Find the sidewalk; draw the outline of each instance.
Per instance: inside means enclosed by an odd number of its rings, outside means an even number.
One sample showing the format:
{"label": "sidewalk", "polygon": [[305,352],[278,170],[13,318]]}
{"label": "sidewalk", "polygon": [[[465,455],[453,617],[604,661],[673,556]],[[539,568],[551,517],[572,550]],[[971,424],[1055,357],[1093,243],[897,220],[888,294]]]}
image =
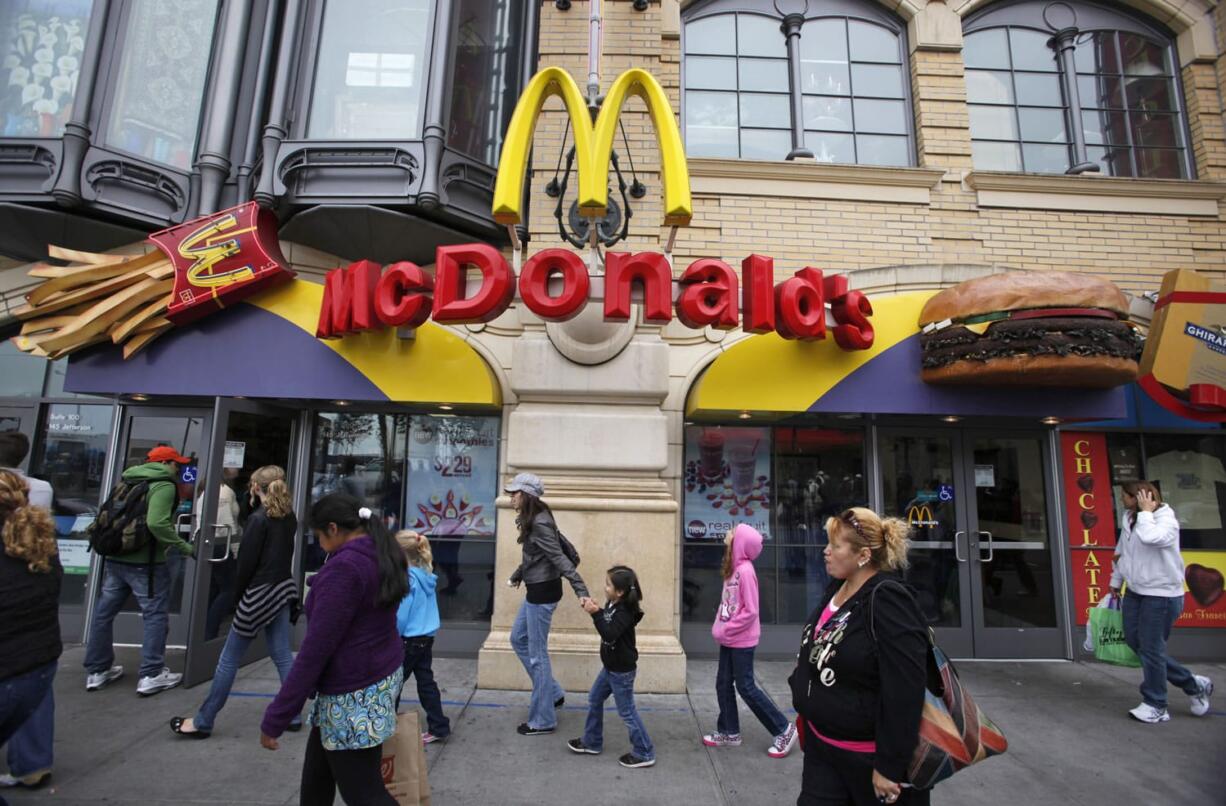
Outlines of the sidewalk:
{"label": "sidewalk", "polygon": [[[799,753],[779,762],[765,756],[769,738],[747,709],[742,714],[743,747],[709,751],[698,738],[715,723],[714,661],[691,661],[688,695],[639,695],[640,712],[658,750],[655,768],[628,771],[615,762],[629,744],[610,700],[606,712],[606,746],[602,756],[574,756],[563,744],[583,731],[586,692],[568,692],[555,735],[520,738],[513,729],[526,715],[527,693],[475,689],[475,660],[436,659],[435,668],[454,733],[447,742],[427,748],[434,804],[580,805],[795,804],[802,766]],[[1083,805],[1222,803],[1226,795],[1226,664],[1197,665],[1194,671],[1214,677],[1220,688],[1209,717],[1189,717],[1185,696],[1173,694],[1171,723],[1151,726],[1131,721],[1125,712],[1138,702],[1139,671],[1095,664],[963,662],[960,675],[987,713],[1003,728],[1010,742],[1009,752],[959,774],[935,789],[933,803],[963,806],[991,803]],[[101,692],[85,693],[80,646],[65,651],[57,681],[57,738],[53,784],[34,792],[6,790],[1,793],[15,806],[34,804],[69,806],[100,803],[163,806],[190,804],[297,804],[297,785],[306,733],[284,735],[280,752],[265,752],[258,744],[258,720],[278,684],[275,668],[266,660],[244,668],[209,740],[178,740],[165,725],[173,715],[191,715],[207,689],[175,689],[144,700],[135,694],[136,651],[120,650],[126,678]],[[786,680],[791,664],[759,663],[759,681],[789,713]]]}

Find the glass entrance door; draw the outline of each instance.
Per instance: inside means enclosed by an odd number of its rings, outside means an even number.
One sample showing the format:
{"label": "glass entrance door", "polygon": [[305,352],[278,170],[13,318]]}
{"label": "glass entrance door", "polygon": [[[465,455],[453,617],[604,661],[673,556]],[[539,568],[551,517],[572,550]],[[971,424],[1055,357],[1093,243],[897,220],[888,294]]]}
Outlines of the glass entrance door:
{"label": "glass entrance door", "polygon": [[1058,605],[1054,571],[1053,528],[1047,505],[1050,496],[1047,445],[1044,435],[956,430],[880,430],[883,512],[907,520],[913,528],[911,566],[906,575],[919,594],[919,603],[944,650],[954,657],[1064,657],[1063,608]]}
{"label": "glass entrance door", "polygon": [[[184,682],[188,687],[212,678],[237,606],[236,584],[242,532],[254,504],[248,492],[252,473],[264,465],[279,465],[291,477],[297,412],[245,400],[217,399],[210,445],[193,500],[196,555]],[[244,665],[267,655],[264,640],[255,640],[243,661]]]}
{"label": "glass entrance door", "polygon": [[[180,468],[177,484],[177,504],[173,519],[183,539],[191,538],[191,509],[200,460],[206,453],[212,415],[208,410],[141,407],[130,407],[124,410],[118,451],[114,461],[114,478],[117,482],[125,469],[146,463],[147,454],[152,448],[162,445],[171,446],[183,456],[195,460],[193,464]],[[193,562],[173,550],[166,554],[171,583],[167,645],[184,646],[187,635],[186,615],[189,611],[186,590]],[[139,607],[134,597],[130,596],[112,626],[114,643],[141,645],[143,638],[143,627]],[[95,574],[94,594],[95,598],[101,582],[101,574]]]}

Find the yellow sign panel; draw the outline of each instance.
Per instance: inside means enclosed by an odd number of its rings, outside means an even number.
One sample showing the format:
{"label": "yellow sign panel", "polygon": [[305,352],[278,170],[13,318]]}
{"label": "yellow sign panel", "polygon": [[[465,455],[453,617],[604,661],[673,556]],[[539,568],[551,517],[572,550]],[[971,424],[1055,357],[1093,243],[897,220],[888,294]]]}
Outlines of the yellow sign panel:
{"label": "yellow sign panel", "polygon": [[519,225],[528,158],[539,113],[550,96],[560,97],[566,107],[574,134],[578,179],[578,205],[581,214],[592,219],[605,216],[608,202],[608,175],[617,123],[625,100],[632,95],[642,98],[647,105],[660,151],[666,226],[687,226],[693,216],[688,170],[684,148],[672,109],[662,88],[652,75],[638,67],[625,71],[612,83],[593,126],[584,97],[574,79],[561,67],[548,67],[537,73],[529,82],[517,104],[508,128],[499,163],[492,210],[494,219],[504,225]]}
{"label": "yellow sign panel", "polygon": [[925,528],[938,525],[939,521],[935,519],[931,508],[925,504],[911,506],[908,510],[906,518],[908,526]]}

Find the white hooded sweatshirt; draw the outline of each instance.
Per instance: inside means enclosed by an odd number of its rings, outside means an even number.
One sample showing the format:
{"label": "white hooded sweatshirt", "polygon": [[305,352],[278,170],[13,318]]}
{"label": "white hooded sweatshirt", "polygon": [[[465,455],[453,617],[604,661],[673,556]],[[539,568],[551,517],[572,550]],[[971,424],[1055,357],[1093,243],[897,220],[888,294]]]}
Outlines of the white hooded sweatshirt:
{"label": "white hooded sweatshirt", "polygon": [[1182,597],[1184,593],[1184,564],[1181,556],[1179,543],[1180,527],[1173,508],[1163,503],[1153,512],[1137,511],[1134,525],[1129,526],[1129,513],[1125,511],[1121,530],[1114,555],[1115,559],[1110,586],[1119,589],[1125,581],[1129,590],[1140,595],[1171,597]]}

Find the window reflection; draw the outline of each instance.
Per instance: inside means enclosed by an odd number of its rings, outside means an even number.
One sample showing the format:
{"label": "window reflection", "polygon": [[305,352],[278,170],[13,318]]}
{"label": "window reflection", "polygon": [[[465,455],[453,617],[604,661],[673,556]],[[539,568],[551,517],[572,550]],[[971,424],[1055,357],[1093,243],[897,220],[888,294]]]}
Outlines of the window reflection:
{"label": "window reflection", "polygon": [[514,108],[523,53],[522,46],[523,0],[459,0],[455,12],[457,23],[451,88],[452,100],[448,137],[448,146],[493,165],[497,163],[502,137]]}
{"label": "window reflection", "polygon": [[127,12],[120,67],[106,134],[106,144],[152,161],[184,169],[189,168],[194,160],[199,119],[211,52],[218,5],[216,0],[181,0],[172,4],[156,0],[133,0]]}
{"label": "window reflection", "polygon": [[92,0],[6,0],[0,7],[0,88],[0,137],[60,137],[71,114],[92,7]]}
{"label": "window reflection", "polygon": [[333,0],[325,6],[307,133],[313,139],[403,139],[421,136],[421,110],[428,67],[428,40],[433,27],[430,0]]}

